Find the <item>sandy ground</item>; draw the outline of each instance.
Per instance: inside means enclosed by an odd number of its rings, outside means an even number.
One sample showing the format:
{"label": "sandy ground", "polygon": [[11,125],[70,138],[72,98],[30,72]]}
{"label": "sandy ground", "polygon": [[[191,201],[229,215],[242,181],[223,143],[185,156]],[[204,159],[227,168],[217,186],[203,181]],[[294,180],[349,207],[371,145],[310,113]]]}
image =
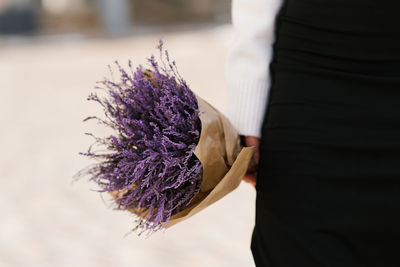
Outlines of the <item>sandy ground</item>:
{"label": "sandy ground", "polygon": [[135,64],[144,63],[145,57],[158,52],[155,48],[159,37],[164,37],[166,47],[177,62],[179,70],[194,91],[222,111],[225,107],[226,86],[224,80],[224,63],[227,44],[231,36],[231,28],[225,26],[163,34],[156,33],[120,39],[89,39],[72,36],[52,38],[0,40],[0,124],[2,128],[0,135],[0,208],[1,212],[0,229],[0,267],[19,266],[61,267],[65,266],[100,267],[112,266],[125,267],[171,267],[195,267],[214,266],[219,267],[254,266],[250,248],[250,240],[254,224],[255,200],[255,191],[249,184],[242,182],[238,189],[193,217],[149,238],[132,234],[125,236],[133,226],[133,217],[127,212],[115,211],[103,202],[93,183],[83,180],[72,183],[72,176],[90,162],[77,153],[86,150],[93,140],[83,133],[92,131],[97,125],[81,122],[87,115],[102,114],[96,103],[86,101],[86,97],[93,89],[94,83],[108,74],[106,66],[116,60],[123,63],[132,58]]}

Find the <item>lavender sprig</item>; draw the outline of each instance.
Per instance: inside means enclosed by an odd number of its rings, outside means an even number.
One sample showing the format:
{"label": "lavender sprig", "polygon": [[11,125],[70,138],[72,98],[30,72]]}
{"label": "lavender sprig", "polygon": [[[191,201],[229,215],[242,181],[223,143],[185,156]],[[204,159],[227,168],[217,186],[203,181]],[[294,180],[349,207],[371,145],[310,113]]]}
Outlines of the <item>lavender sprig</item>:
{"label": "lavender sprig", "polygon": [[99,161],[99,163],[90,168],[86,172],[101,188],[100,192],[120,192],[114,201],[118,204],[118,209],[128,209],[133,208],[139,211],[137,215],[148,213],[144,218],[138,216],[137,225],[133,230],[142,229],[154,232],[161,228],[161,222],[168,223],[171,216],[177,213],[187,206],[200,189],[202,173],[202,164],[193,153],[199,140],[201,129],[197,99],[177,70],[175,60],[171,63],[167,50],[163,51],[163,42],[161,39],[157,47],[160,52],[161,65],[156,61],[154,56],[147,58],[150,68],[145,70],[140,64],[134,73],[131,61],[129,61],[129,73],[122,68],[116,60],[120,76],[118,82],[105,79],[100,82],[100,88],[105,89],[108,97],[100,98],[97,94],[91,93],[87,100],[98,102],[104,109],[106,120],[91,116],[85,120],[96,119],[103,124],[114,129],[115,134],[102,138],[96,137],[96,144],[106,146],[106,153],[92,152],[90,147],[87,153],[79,153]]}

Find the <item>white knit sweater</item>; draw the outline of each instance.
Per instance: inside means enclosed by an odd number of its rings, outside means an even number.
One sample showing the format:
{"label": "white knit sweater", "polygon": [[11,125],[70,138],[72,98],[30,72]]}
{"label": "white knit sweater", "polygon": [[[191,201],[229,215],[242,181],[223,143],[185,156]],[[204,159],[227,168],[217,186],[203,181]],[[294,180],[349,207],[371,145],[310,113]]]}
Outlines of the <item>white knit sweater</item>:
{"label": "white knit sweater", "polygon": [[227,104],[226,115],[236,129],[241,135],[261,137],[261,128],[268,99],[270,86],[269,67],[272,57],[272,45],[275,40],[274,32],[275,24],[275,19],[280,7],[284,0],[232,0],[232,23],[234,30],[234,38],[228,50],[225,68],[225,74],[228,87],[228,100]]}

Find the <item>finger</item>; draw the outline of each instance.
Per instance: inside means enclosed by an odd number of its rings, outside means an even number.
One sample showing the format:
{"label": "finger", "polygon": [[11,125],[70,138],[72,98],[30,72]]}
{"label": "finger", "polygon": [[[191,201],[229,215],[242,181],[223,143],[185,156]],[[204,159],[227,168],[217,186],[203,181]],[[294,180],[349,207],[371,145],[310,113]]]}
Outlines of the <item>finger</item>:
{"label": "finger", "polygon": [[245,142],[247,146],[253,146],[255,147],[253,157],[257,164],[258,164],[259,160],[259,150],[260,138],[252,136],[245,136]]}
{"label": "finger", "polygon": [[244,181],[253,185],[254,187],[256,183],[256,174],[246,174],[243,179]]}
{"label": "finger", "polygon": [[254,180],[250,180],[246,183],[248,183],[254,187],[254,189],[256,185],[256,181]]}
{"label": "finger", "polygon": [[256,177],[255,178],[256,174],[257,173],[246,173],[243,179],[246,180],[254,180]]}

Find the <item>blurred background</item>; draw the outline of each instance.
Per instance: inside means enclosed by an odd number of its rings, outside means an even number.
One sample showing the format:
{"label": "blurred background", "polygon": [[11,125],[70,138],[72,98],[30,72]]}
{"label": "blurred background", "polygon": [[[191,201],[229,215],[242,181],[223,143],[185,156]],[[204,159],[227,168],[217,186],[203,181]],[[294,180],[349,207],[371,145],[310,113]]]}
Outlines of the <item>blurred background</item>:
{"label": "blurred background", "polygon": [[242,182],[239,188],[205,210],[163,232],[159,232],[147,238],[128,233],[133,226],[134,219],[129,213],[110,209],[109,198],[94,191],[97,187],[85,178],[73,183],[73,175],[92,162],[77,153],[87,151],[93,140],[83,133],[92,132],[100,135],[104,129],[92,122],[81,122],[88,115],[101,115],[102,111],[96,103],[85,101],[96,82],[109,75],[107,65],[119,60],[123,66],[132,58],[134,64],[145,64],[145,58],[157,53],[156,46],[161,37],[190,88],[224,113],[227,90],[224,78],[224,65],[227,48],[232,36],[230,21],[230,0],[4,0],[0,0],[0,122],[1,128],[0,137],[0,205],[2,216],[0,223],[0,267],[19,266],[62,266],[174,267],[201,266],[232,267],[254,266],[250,248],[251,233],[254,225],[255,191],[249,184]]}

